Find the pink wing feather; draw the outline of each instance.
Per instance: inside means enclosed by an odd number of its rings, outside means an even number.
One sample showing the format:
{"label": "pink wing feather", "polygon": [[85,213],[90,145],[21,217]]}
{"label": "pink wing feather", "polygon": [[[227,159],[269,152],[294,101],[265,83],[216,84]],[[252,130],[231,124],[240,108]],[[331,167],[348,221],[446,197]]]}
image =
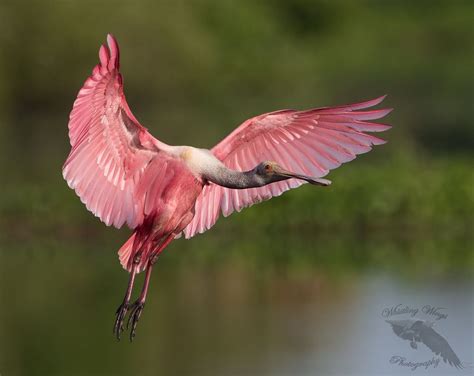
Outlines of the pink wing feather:
{"label": "pink wing feather", "polygon": [[[328,172],[353,159],[359,154],[367,152],[374,146],[386,142],[365,132],[378,132],[386,130],[391,126],[365,121],[382,118],[389,113],[391,109],[356,111],[377,105],[382,102],[385,96],[361,103],[329,108],[321,108],[304,111],[282,110],[257,116],[246,121],[212,149],[213,154],[229,168],[243,171],[252,169],[259,163],[266,160],[272,160],[291,171],[315,177],[325,176]],[[254,204],[280,195],[289,189],[298,187],[306,182],[300,180],[290,179],[285,181],[277,182],[263,187],[239,190],[228,189],[211,183],[204,188],[195,205],[195,216],[190,224],[184,230],[185,237],[190,238],[199,233],[203,233],[214,225],[221,213],[226,217],[235,211],[239,211]]]}
{"label": "pink wing feather", "polygon": [[107,35],[108,46],[102,45],[99,51],[100,63],[93,69],[92,74],[85,82],[74,103],[69,122],[69,136],[72,149],[63,167],[63,175],[70,187],[74,189],[88,209],[108,225],[113,225],[119,229],[125,222],[133,229],[143,220],[143,200],[137,199],[135,192],[138,182],[150,160],[156,156],[164,144],[151,136],[130,111],[124,95],[122,77],[119,71],[119,48],[114,36]]}

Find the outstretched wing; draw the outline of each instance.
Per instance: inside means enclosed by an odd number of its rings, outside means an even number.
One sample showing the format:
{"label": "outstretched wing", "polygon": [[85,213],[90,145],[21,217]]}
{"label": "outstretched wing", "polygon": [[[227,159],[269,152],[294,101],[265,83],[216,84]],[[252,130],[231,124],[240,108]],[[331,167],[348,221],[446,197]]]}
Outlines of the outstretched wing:
{"label": "outstretched wing", "polygon": [[137,200],[134,193],[138,182],[145,168],[165,145],[151,136],[143,126],[139,123],[130,110],[124,96],[122,77],[119,71],[119,48],[114,36],[107,35],[108,46],[102,45],[99,51],[100,63],[93,69],[92,74],[85,82],[76,99],[69,120],[69,136],[72,149],[63,167],[63,175],[69,186],[73,188],[87,208],[107,224],[120,228],[125,222],[133,229],[143,220],[143,201]]}
{"label": "outstretched wing", "polygon": [[431,327],[426,325],[422,325],[420,329],[420,338],[423,343],[432,351],[437,355],[439,355],[443,358],[444,362],[448,362],[451,366],[455,366],[457,368],[463,368],[462,363],[458,357],[454,352],[449,344],[445,338],[438,333]]}
{"label": "outstretched wing", "polygon": [[[251,169],[264,160],[272,160],[291,171],[315,177],[322,177],[345,162],[352,160],[358,154],[368,152],[374,146],[385,142],[364,132],[378,132],[386,130],[391,126],[366,121],[382,118],[389,113],[391,109],[359,111],[379,104],[385,96],[366,102],[330,108],[321,108],[304,111],[284,110],[264,114],[247,120],[211,150],[228,168],[244,171]],[[213,226],[221,213],[225,216],[262,201],[281,194],[286,191],[304,184],[303,180],[289,179],[262,187],[239,190],[228,189],[211,183],[205,187],[195,206],[195,216],[184,232],[186,239],[198,233],[202,233]]]}

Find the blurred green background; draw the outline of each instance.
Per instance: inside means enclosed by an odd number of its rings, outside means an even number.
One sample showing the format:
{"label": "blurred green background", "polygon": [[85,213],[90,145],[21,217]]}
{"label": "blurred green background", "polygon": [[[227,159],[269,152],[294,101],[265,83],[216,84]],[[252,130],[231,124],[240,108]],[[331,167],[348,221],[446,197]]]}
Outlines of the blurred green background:
{"label": "blurred green background", "polygon": [[[0,2],[0,284],[0,375],[22,374],[278,374],[273,367],[289,359],[280,374],[310,374],[334,370],[322,362],[294,371],[291,355],[310,347],[309,359],[319,359],[323,346],[301,344],[301,337],[280,332],[288,321],[275,319],[282,311],[291,316],[307,311],[300,306],[315,301],[318,307],[330,307],[318,322],[321,327],[334,325],[335,312],[364,292],[364,283],[407,284],[415,289],[436,287],[442,281],[458,281],[443,296],[449,300],[453,294],[473,293],[474,127],[472,122],[474,41],[473,2],[333,1],[129,1],[15,1]],[[157,137],[170,144],[186,144],[210,148],[244,120],[258,114],[282,108],[302,109],[350,103],[389,94],[383,105],[396,109],[384,121],[394,128],[381,136],[390,142],[329,174],[330,190],[305,186],[218,222],[211,231],[192,240],[173,242],[154,273],[150,296],[133,345],[115,342],[111,332],[115,309],[120,302],[127,279],[114,254],[131,231],[108,229],[87,211],[62,179],[61,168],[70,148],[67,136],[68,115],[78,90],[98,60],[97,49],[110,31],[117,37],[121,48],[121,65],[128,103],[139,120]],[[472,338],[463,344],[466,355],[472,352]],[[340,348],[336,340],[330,355],[335,356]],[[408,292],[393,297],[401,301]]]}

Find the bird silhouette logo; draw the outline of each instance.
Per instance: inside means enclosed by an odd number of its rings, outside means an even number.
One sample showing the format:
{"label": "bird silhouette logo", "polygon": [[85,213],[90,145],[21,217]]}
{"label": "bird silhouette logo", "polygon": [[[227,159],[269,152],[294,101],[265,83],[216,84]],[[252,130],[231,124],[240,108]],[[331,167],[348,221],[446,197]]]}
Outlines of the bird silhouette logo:
{"label": "bird silhouette logo", "polygon": [[406,319],[402,320],[384,320],[390,324],[395,334],[402,339],[410,341],[410,345],[412,349],[418,349],[418,343],[422,343],[430,349],[434,353],[442,358],[444,362],[458,369],[464,368],[462,363],[446,339],[433,329],[434,322],[416,319]]}

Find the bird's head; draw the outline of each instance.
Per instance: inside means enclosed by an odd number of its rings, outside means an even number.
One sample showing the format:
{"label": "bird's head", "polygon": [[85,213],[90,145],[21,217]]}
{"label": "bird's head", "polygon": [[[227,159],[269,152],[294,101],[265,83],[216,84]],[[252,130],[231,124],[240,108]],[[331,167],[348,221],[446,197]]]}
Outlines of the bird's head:
{"label": "bird's head", "polygon": [[264,161],[258,165],[255,169],[255,173],[264,180],[266,184],[292,178],[300,179],[315,185],[327,186],[331,184],[330,180],[307,176],[302,174],[291,172],[287,170],[280,166],[277,162],[271,161]]}

